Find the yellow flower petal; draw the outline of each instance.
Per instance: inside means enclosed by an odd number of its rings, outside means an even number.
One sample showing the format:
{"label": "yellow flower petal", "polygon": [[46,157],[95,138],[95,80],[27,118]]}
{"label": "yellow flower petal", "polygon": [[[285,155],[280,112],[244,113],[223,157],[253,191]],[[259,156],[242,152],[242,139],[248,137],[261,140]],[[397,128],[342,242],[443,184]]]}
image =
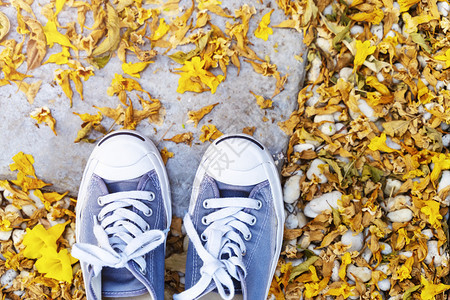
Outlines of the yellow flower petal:
{"label": "yellow flower petal", "polygon": [[375,52],[376,48],[376,46],[370,46],[370,41],[368,40],[361,42],[360,40],[356,40],[356,45],[355,43],[356,51],[354,62],[354,69],[356,69],[360,67],[365,61],[367,57]]}
{"label": "yellow flower petal", "polygon": [[377,137],[373,138],[368,146],[370,150],[375,151],[381,151],[390,153],[391,152],[395,152],[396,150],[391,148],[386,145],[386,139],[387,137],[385,133],[382,133],[380,137]]}
{"label": "yellow flower petal", "polygon": [[434,284],[430,282],[428,282],[422,275],[421,279],[421,283],[423,286],[421,293],[421,299],[424,300],[432,300],[436,298],[434,296],[439,294],[449,289],[450,289],[450,285],[446,285],[441,283],[439,284]]}
{"label": "yellow flower petal", "polygon": [[42,273],[46,277],[55,279],[61,281],[65,281],[71,284],[73,277],[72,266],[71,266],[74,261],[76,261],[70,254],[67,249],[63,249],[56,253],[56,249],[50,248],[46,248],[45,251],[42,251],[43,256],[36,261],[35,266],[38,272]]}
{"label": "yellow flower petal", "polygon": [[273,34],[273,29],[267,26],[270,24],[270,18],[273,11],[272,9],[270,12],[265,14],[262,18],[262,19],[254,33],[256,37],[264,40],[267,41],[269,36]]}

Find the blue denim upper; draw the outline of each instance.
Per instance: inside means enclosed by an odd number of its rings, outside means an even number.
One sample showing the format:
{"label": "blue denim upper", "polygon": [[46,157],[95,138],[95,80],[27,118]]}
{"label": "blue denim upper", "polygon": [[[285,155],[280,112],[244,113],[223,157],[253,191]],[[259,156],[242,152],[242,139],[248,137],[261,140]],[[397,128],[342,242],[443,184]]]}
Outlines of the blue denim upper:
{"label": "blue denim upper", "polygon": [[[225,197],[248,197],[262,201],[263,205],[259,210],[253,209],[244,209],[244,211],[253,215],[257,220],[255,225],[249,226],[252,236],[250,240],[246,242],[247,251],[243,258],[244,263],[247,271],[247,275],[241,283],[235,282],[236,293],[244,293],[244,299],[259,300],[265,299],[266,285],[271,279],[270,268],[272,261],[279,259],[275,255],[275,245],[276,221],[273,206],[273,201],[270,186],[268,180],[251,187],[230,186],[217,182],[212,178],[206,175],[200,185],[200,189],[193,213],[191,216],[195,229],[199,235],[208,227],[202,223],[202,217],[213,212],[213,209],[208,209],[203,207],[203,201],[207,199]],[[192,287],[201,278],[200,269],[203,264],[191,242],[188,249],[186,268],[186,289]],[[214,289],[214,284],[211,283],[205,294]]]}
{"label": "blue denim upper", "polygon": [[[94,174],[88,185],[87,199],[85,199],[85,206],[82,210],[81,223],[76,225],[81,227],[80,236],[77,238],[79,243],[87,243],[100,246],[92,230],[94,226],[93,217],[98,215],[102,208],[97,201],[98,197],[112,193],[122,191],[130,191],[134,190],[143,191],[152,191],[155,195],[155,199],[149,204],[145,204],[152,209],[153,213],[151,216],[147,216],[133,207],[133,211],[138,214],[150,225],[150,229],[156,229],[165,230],[167,227],[166,212],[162,198],[161,189],[158,177],[154,170],[134,180],[107,183],[101,178]],[[154,295],[156,300],[164,299],[164,272],[165,244],[163,243],[144,256],[147,264],[144,275],[134,261],[130,261],[126,268],[122,268],[118,269],[106,267],[102,269],[102,292],[103,296],[116,297],[130,297],[135,296],[149,292]],[[93,273],[90,269],[88,279],[85,283],[87,293],[92,299],[96,299],[90,288]]]}

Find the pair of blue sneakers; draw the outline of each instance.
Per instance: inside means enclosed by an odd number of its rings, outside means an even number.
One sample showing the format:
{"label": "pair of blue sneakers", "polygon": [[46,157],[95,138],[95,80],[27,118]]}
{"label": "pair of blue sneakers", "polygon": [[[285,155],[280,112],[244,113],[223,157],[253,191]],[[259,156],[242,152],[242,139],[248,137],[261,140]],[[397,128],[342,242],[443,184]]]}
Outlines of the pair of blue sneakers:
{"label": "pair of blue sneakers", "polygon": [[[279,176],[271,156],[264,146],[250,136],[239,134],[222,136],[210,145],[202,159],[193,184],[189,209],[184,219],[184,225],[189,238],[189,244],[186,265],[186,291],[173,297],[175,299],[241,299],[266,300],[281,248],[284,224],[284,210]],[[131,299],[146,293],[147,299],[164,300],[164,277],[165,243],[171,220],[171,201],[168,176],[158,150],[150,140],[134,131],[117,131],[106,136],[97,144],[89,159],[83,175],[76,208],[76,231],[77,241],[72,250],[72,255],[80,260],[88,300],[106,297]]]}

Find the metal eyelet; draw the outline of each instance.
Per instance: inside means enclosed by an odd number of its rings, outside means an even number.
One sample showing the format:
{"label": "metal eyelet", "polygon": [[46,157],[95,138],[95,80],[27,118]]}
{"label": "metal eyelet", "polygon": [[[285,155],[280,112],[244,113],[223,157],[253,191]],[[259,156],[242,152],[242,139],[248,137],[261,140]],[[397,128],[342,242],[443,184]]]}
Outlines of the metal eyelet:
{"label": "metal eyelet", "polygon": [[97,200],[98,205],[103,206],[104,205],[102,201],[102,198],[100,197],[98,197]]}
{"label": "metal eyelet", "polygon": [[205,225],[209,225],[209,223],[207,217],[203,217],[202,220],[202,224]]}
{"label": "metal eyelet", "polygon": [[150,193],[150,197],[149,201],[153,201],[154,200],[156,196],[155,197],[155,193],[151,192],[153,193]]}
{"label": "metal eyelet", "polygon": [[144,212],[144,215],[148,217],[153,215],[153,211],[154,210],[150,209],[146,212]]}
{"label": "metal eyelet", "polygon": [[258,200],[257,203],[257,209],[256,207],[257,210],[261,209],[263,205],[262,201]]}
{"label": "metal eyelet", "polygon": [[206,200],[203,201],[203,206],[204,208],[208,208],[208,201]]}
{"label": "metal eyelet", "polygon": [[253,217],[251,221],[250,220],[250,225],[255,225],[257,220],[256,221],[256,217]]}
{"label": "metal eyelet", "polygon": [[252,234],[250,233],[246,236],[244,236],[244,238],[247,242],[248,241],[252,238]]}
{"label": "metal eyelet", "polygon": [[241,252],[242,256],[245,256],[247,252],[245,251],[247,250],[244,250]]}
{"label": "metal eyelet", "polygon": [[200,235],[202,241],[206,242],[207,240],[207,236],[206,235],[202,233],[201,236]]}
{"label": "metal eyelet", "polygon": [[145,231],[149,231],[151,229],[149,224],[146,224],[145,229]]}
{"label": "metal eyelet", "polygon": [[99,222],[102,222],[105,218],[104,214],[103,216],[99,215],[97,218]]}

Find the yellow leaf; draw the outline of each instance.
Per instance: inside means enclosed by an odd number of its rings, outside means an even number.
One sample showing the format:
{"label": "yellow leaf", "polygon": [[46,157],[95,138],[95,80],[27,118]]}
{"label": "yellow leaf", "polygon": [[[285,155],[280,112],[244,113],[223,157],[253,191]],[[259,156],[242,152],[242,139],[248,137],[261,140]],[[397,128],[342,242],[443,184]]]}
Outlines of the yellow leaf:
{"label": "yellow leaf", "polygon": [[366,79],[366,84],[374,88],[383,95],[390,95],[390,92],[388,88],[384,84],[380,83],[376,77],[374,76],[368,76]]}
{"label": "yellow leaf", "polygon": [[346,269],[347,267],[351,262],[352,261],[351,256],[349,252],[346,252],[341,259],[341,265],[338,273],[341,280],[345,280],[346,274]]}
{"label": "yellow leaf", "polygon": [[67,64],[71,55],[68,47],[64,47],[63,45],[61,52],[50,55],[50,56],[46,62],[44,62],[44,64],[49,63],[54,63],[60,65]]}
{"label": "yellow leaf", "polygon": [[47,107],[41,107],[43,108],[38,108],[32,112],[30,116],[37,121],[38,124],[44,123],[51,128],[55,135],[57,135],[55,128],[56,120],[52,117],[50,109]]}
{"label": "yellow leaf", "polygon": [[419,0],[398,0],[398,4],[400,5],[400,13],[408,11],[410,7],[411,7],[421,1]]}
{"label": "yellow leaf", "polygon": [[42,83],[42,80],[40,80],[29,84],[25,82],[16,83],[18,84],[20,91],[24,92],[27,98],[27,101],[30,103],[28,104],[33,104],[34,102],[35,97],[39,90]]}
{"label": "yellow leaf", "polygon": [[63,8],[67,0],[56,0],[55,2],[55,6],[56,10],[54,16],[56,17]]}
{"label": "yellow leaf", "polygon": [[166,141],[170,141],[174,142],[178,144],[180,143],[184,143],[190,146],[192,145],[193,137],[193,133],[191,132],[186,132],[188,133],[183,133],[176,135],[169,139],[163,139]]}
{"label": "yellow leaf", "polygon": [[219,104],[220,103],[216,103],[211,105],[203,107],[200,109],[196,111],[188,111],[188,113],[189,121],[193,121],[194,122],[194,126],[197,127],[200,121],[206,114],[210,113],[215,106]]}
{"label": "yellow leaf", "polygon": [[46,277],[55,279],[59,281],[64,281],[70,283],[72,282],[73,276],[72,264],[76,261],[70,254],[66,248],[62,249],[58,252],[54,249],[49,248],[45,248],[45,251],[43,251],[43,255],[36,261],[35,266],[38,272],[42,273]]}
{"label": "yellow leaf", "polygon": [[217,129],[215,125],[209,124],[211,125],[204,125],[201,129],[202,133],[199,138],[202,143],[203,141],[203,143],[207,141],[214,140],[222,136],[222,132],[221,132]]}
{"label": "yellow leaf", "polygon": [[356,40],[356,45],[355,43],[356,51],[356,52],[354,60],[354,68],[355,70],[359,68],[365,61],[367,57],[375,52],[376,48],[376,46],[370,46],[371,42],[368,40],[361,42],[360,40]]}
{"label": "yellow leaf", "polygon": [[399,269],[397,269],[397,276],[400,282],[404,281],[403,280],[411,278],[412,264],[413,266],[414,260],[414,256],[408,257],[405,263],[401,265]]}
{"label": "yellow leaf", "polygon": [[11,158],[15,162],[11,164],[10,165],[10,170],[13,171],[18,170],[18,171],[23,173],[23,174],[32,176],[36,179],[35,171],[33,166],[34,162],[34,160],[33,156],[29,154],[25,154],[21,151]]}
{"label": "yellow leaf", "polygon": [[120,40],[120,20],[118,15],[116,11],[113,6],[109,3],[106,4],[107,20],[106,26],[107,30],[107,36],[102,42],[102,43],[95,48],[92,53],[92,56],[98,56],[115,50],[119,46]]}
{"label": "yellow leaf", "polygon": [[380,9],[376,8],[373,12],[368,13],[364,12],[353,14],[355,15],[350,16],[350,19],[360,22],[365,21],[374,24],[378,24],[382,21],[384,17],[384,12]]}
{"label": "yellow leaf", "polygon": [[23,251],[24,256],[28,258],[34,259],[39,258],[43,255],[43,253],[47,248],[56,250],[57,246],[56,242],[64,231],[66,226],[70,222],[67,222],[62,224],[58,224],[46,230],[43,225],[39,224],[32,229],[28,228],[26,229],[26,233],[23,239],[23,245],[26,247]]}
{"label": "yellow leaf", "polygon": [[79,114],[74,112],[75,115],[78,115],[83,122],[84,123],[80,126],[83,127],[78,131],[77,136],[74,142],[77,143],[85,139],[93,129],[97,129],[100,125],[100,123],[102,119],[103,118],[101,113],[99,111],[97,115],[93,115],[85,113],[83,114]]}
{"label": "yellow leaf", "polygon": [[425,277],[421,276],[421,283],[423,286],[421,292],[421,299],[424,300],[431,300],[435,299],[434,295],[435,296],[444,292],[445,291],[450,289],[450,285],[446,285],[442,283],[438,284],[432,284],[434,283],[428,281]]}
{"label": "yellow leaf", "polygon": [[179,73],[181,76],[178,83],[177,93],[183,93],[186,91],[190,91],[199,93],[205,91],[210,90],[212,94],[214,94],[218,85],[224,80],[224,76],[222,75],[215,76],[210,72],[205,69],[206,60],[196,56],[189,61],[185,61],[185,64],[180,68],[175,70],[182,71]]}
{"label": "yellow leaf", "polygon": [[60,33],[57,29],[57,27],[55,21],[49,20],[45,26],[43,28],[46,39],[47,45],[51,47],[53,47],[54,43],[58,43],[62,46],[69,47],[75,50],[76,50],[76,47],[72,45],[68,37]]}
{"label": "yellow leaf", "polygon": [[327,291],[326,295],[335,296],[343,296],[344,299],[346,299],[351,296],[355,296],[354,295],[352,291],[356,288],[352,286],[350,286],[345,282],[342,284],[341,284],[339,288],[332,288]]}
{"label": "yellow leaf", "polygon": [[373,138],[368,146],[370,150],[375,151],[381,151],[390,153],[392,152],[396,152],[397,150],[391,148],[386,145],[386,141],[387,137],[385,133],[382,133],[380,137],[375,137]]}
{"label": "yellow leaf", "polygon": [[0,12],[0,41],[6,36],[10,29],[10,23],[8,18],[4,13]]}
{"label": "yellow leaf", "polygon": [[152,62],[143,62],[133,63],[129,62],[131,63],[123,63],[122,66],[123,71],[127,74],[137,78],[140,78],[140,74],[139,73],[143,71],[150,63],[154,63]]}
{"label": "yellow leaf", "polygon": [[261,109],[264,109],[272,107],[273,101],[269,99],[266,99],[262,96],[254,94],[251,90],[250,92],[256,99],[257,104],[258,104]]}
{"label": "yellow leaf", "polygon": [[161,151],[161,156],[163,160],[164,164],[167,164],[168,159],[173,157],[174,155],[174,153],[173,152],[169,152],[165,146]]}
{"label": "yellow leaf", "polygon": [[441,222],[439,221],[443,219],[443,216],[439,213],[440,207],[440,203],[434,200],[430,200],[426,201],[423,201],[424,205],[420,210],[423,213],[428,216],[428,221],[433,227],[437,229],[441,227]]}
{"label": "yellow leaf", "polygon": [[171,26],[167,25],[164,19],[160,19],[159,25],[155,32],[152,35],[151,39],[152,41],[156,41],[160,39],[169,31],[170,27]]}
{"label": "yellow leaf", "polygon": [[444,68],[446,68],[450,67],[450,48],[446,50],[445,55],[438,55],[434,57],[436,60],[445,61],[446,67]]}
{"label": "yellow leaf", "polygon": [[450,169],[450,154],[439,153],[432,156],[432,162],[434,163],[434,167],[432,173],[431,171],[430,178],[433,183],[434,182],[438,179],[442,171],[442,170],[446,170]]}
{"label": "yellow leaf", "polygon": [[267,41],[269,36],[273,34],[273,32],[272,28],[268,27],[270,23],[271,20],[270,19],[272,12],[273,14],[273,8],[270,12],[265,14],[262,18],[262,19],[254,33],[256,37],[264,40]]}

